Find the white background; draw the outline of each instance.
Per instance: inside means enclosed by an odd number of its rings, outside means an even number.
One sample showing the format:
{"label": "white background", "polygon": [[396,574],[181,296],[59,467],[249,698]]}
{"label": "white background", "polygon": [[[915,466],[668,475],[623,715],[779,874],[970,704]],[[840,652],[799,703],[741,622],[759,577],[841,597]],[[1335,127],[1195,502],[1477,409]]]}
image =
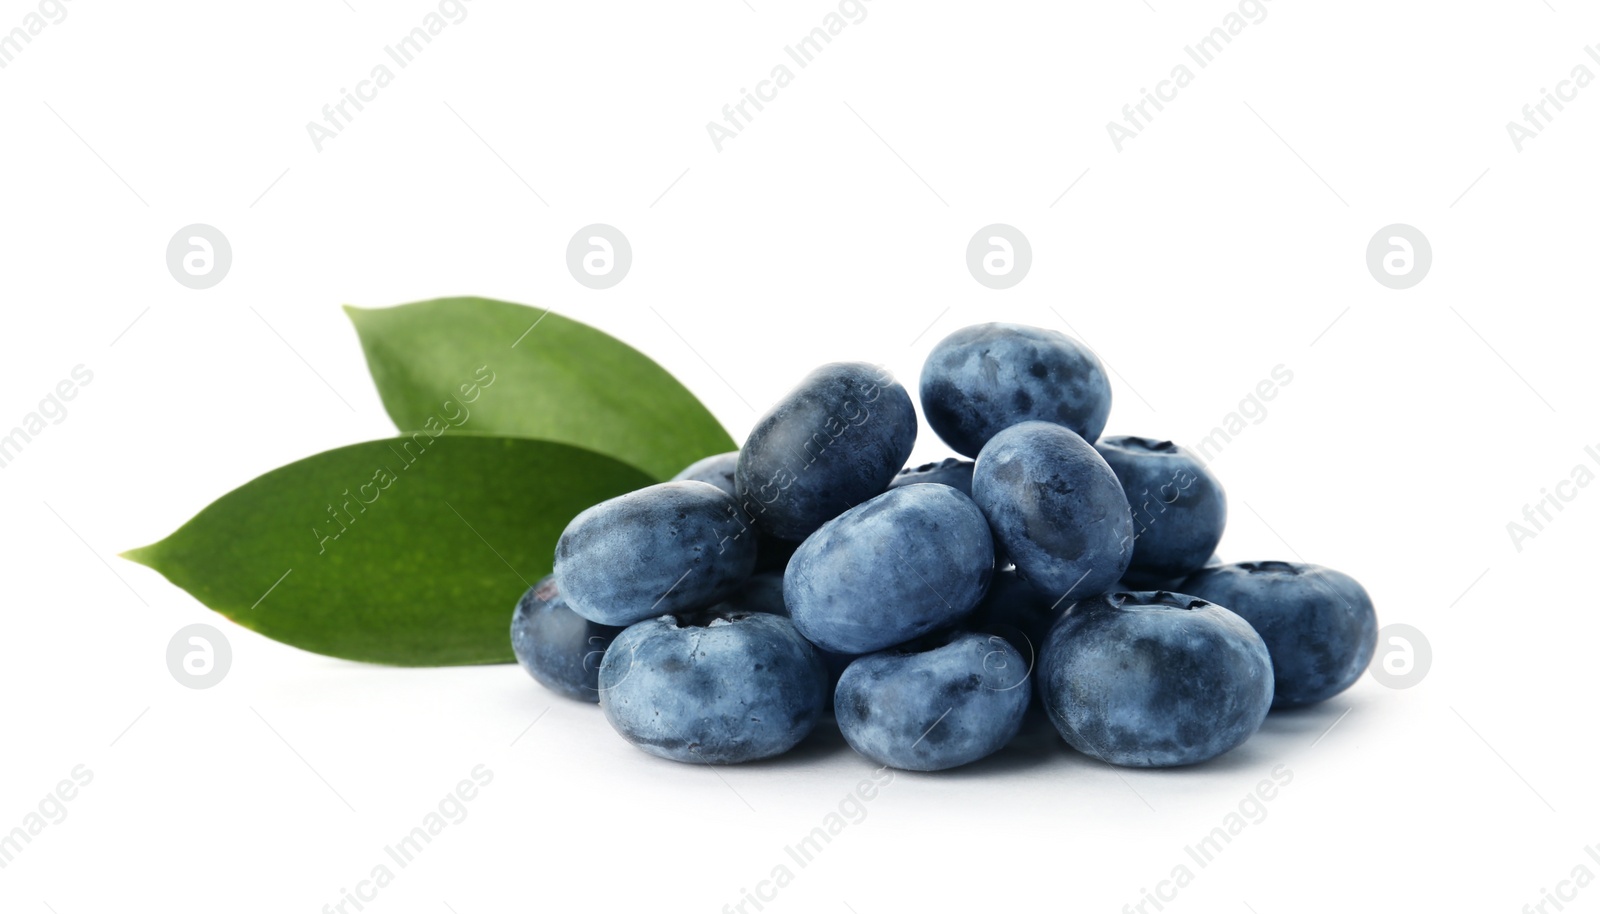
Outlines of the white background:
{"label": "white background", "polygon": [[[1120,911],[1185,862],[1196,874],[1167,910],[1280,912],[1361,908],[1518,911],[1584,863],[1600,808],[1592,784],[1595,609],[1589,588],[1600,490],[1585,489],[1519,551],[1505,528],[1600,445],[1593,400],[1598,87],[1587,88],[1519,153],[1504,126],[1582,62],[1600,17],[1571,0],[1463,4],[1275,1],[1120,154],[1104,128],[1234,7],[1227,3],[929,4],[877,0],[719,153],[704,128],[832,9],[827,3],[533,4],[478,0],[319,153],[304,128],[435,6],[371,1],[72,3],[0,73],[3,428],[11,428],[80,363],[94,380],[0,475],[6,590],[0,634],[0,831],[16,826],[79,763],[95,779],[0,875],[0,909],[68,914],[112,910],[317,912],[352,888],[479,763],[495,779],[368,910],[473,914],[517,908],[721,911],[786,863],[795,874],[768,910],[874,913],[925,908]],[[714,770],[656,761],[615,738],[596,709],[548,694],[514,666],[402,671],[314,657],[239,629],[117,552],[157,540],[225,491],[294,458],[391,432],[340,303],[376,306],[473,293],[548,307],[618,334],[680,376],[740,439],[760,412],[814,364],[849,357],[884,362],[908,381],[943,334],[985,319],[1072,329],[1115,371],[1111,432],[1198,441],[1279,364],[1294,380],[1212,464],[1231,495],[1225,558],[1307,558],[1354,574],[1373,593],[1381,619],[1424,630],[1436,658],[1424,682],[1398,692],[1367,678],[1323,707],[1270,719],[1257,739],[1213,764],[1176,772],[1118,770],[1072,754],[1051,734],[960,772],[899,776],[805,869],[785,856],[873,767],[827,736],[774,763]],[[584,289],[565,270],[567,239],[593,221],[617,225],[633,243],[633,271],[609,291]],[[205,692],[175,683],[163,656],[174,631],[196,621],[221,626],[235,651],[229,677]],[[207,292],[180,287],[163,263],[169,237],[196,221],[218,226],[233,243],[232,272]],[[1398,221],[1427,233],[1435,262],[1420,286],[1393,292],[1368,275],[1363,252],[1377,228]],[[1035,262],[1019,286],[993,292],[966,273],[967,240],[993,221],[1027,233]],[[1184,855],[1279,764],[1294,779],[1208,868]],[[5,0],[0,30],[21,23],[35,3]],[[925,432],[914,460],[948,453]]]}

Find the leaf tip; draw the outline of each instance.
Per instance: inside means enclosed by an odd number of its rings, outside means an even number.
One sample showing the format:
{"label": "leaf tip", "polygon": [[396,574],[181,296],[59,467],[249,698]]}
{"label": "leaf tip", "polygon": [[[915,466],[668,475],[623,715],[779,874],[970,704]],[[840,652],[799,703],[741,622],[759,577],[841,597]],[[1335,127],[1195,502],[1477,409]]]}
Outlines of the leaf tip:
{"label": "leaf tip", "polygon": [[152,561],[153,557],[152,552],[158,544],[151,544],[146,546],[129,549],[117,554],[119,558],[137,563],[149,567],[153,567]]}

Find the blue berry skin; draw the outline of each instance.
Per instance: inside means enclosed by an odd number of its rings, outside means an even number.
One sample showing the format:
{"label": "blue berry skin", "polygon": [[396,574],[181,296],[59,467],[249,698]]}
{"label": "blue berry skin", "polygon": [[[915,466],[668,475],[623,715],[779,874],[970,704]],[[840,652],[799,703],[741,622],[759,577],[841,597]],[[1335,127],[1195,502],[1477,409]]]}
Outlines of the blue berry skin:
{"label": "blue berry skin", "polygon": [[975,457],[992,437],[1004,429],[1024,421],[1037,420],[1061,424],[1092,443],[1106,425],[1111,403],[1111,387],[1100,361],[1087,347],[1057,331],[1009,323],[986,323],[959,329],[932,348],[920,379],[920,397],[929,426],[958,454]]}
{"label": "blue berry skin", "polygon": [[[779,572],[757,572],[731,597],[711,610],[720,613],[743,612],[763,612],[789,617],[783,594],[783,574]],[[821,657],[828,672],[828,704],[831,708],[833,689],[843,671],[856,655],[834,653],[818,648],[817,652]]]}
{"label": "blue berry skin", "polygon": [[883,492],[912,451],[917,429],[916,411],[906,390],[883,369],[864,363],[842,362],[825,365],[810,373],[756,423],[739,455],[736,474],[739,502],[763,532],[782,539],[800,541],[842,512]]}
{"label": "blue berry skin", "polygon": [[1191,596],[1162,591],[1107,594],[1079,601],[1056,623],[1042,651],[1037,681],[1048,716],[1066,741],[1081,752],[1112,764],[1135,767],[1170,767],[1204,762],[1240,745],[1260,727],[1273,700],[1273,667],[1265,643],[1244,619],[1221,607]]}
{"label": "blue berry skin", "polygon": [[[673,481],[693,480],[712,484],[737,500],[735,474],[739,452],[733,451],[707,457],[695,462],[673,477]],[[757,534],[758,554],[756,567],[758,571],[782,571],[798,543],[761,534]],[[747,516],[744,521],[748,524],[753,524]]]}
{"label": "blue berry skin", "polygon": [[895,488],[838,516],[805,540],[795,554],[784,576],[784,601],[799,632],[823,650],[845,654],[865,654],[898,644],[958,622],[975,607],[986,591],[993,571],[994,548],[987,522],[971,500],[949,486],[927,484]]}
{"label": "blue berry skin", "polygon": [[1144,575],[1182,578],[1202,567],[1220,542],[1227,517],[1226,497],[1218,480],[1193,453],[1168,441],[1130,436],[1119,436],[1101,439],[1095,446],[1123,486],[1137,533],[1129,569]]}
{"label": "blue berry skin", "polygon": [[705,482],[715,486],[731,496],[736,496],[734,478],[738,457],[737,450],[707,457],[693,463],[673,477],[671,481],[682,481],[689,480]]}
{"label": "blue berry skin", "polygon": [[573,612],[562,598],[554,578],[551,574],[533,585],[518,602],[513,615],[510,632],[513,650],[519,664],[540,684],[570,698],[590,702],[599,701],[598,680],[600,663],[610,643],[624,629],[591,622]]}
{"label": "blue berry skin", "polygon": [[600,704],[609,722],[625,740],[650,754],[677,761],[728,765],[771,757],[790,750],[813,730],[827,700],[827,673],[816,650],[802,638],[788,619],[773,614],[736,612],[657,617],[631,625],[617,637],[606,654],[599,674]]}
{"label": "blue berry skin", "polygon": [[974,469],[973,498],[988,520],[995,536],[1016,566],[1017,573],[1051,601],[1100,594],[1113,586],[1127,569],[1133,550],[1134,532],[1131,514],[1121,485],[1103,458],[1079,435],[1061,426],[1043,422],[1024,422],[1000,432],[982,449]]}
{"label": "blue berry skin", "polygon": [[657,615],[701,609],[731,595],[750,575],[756,562],[757,537],[743,520],[733,498],[710,484],[693,480],[654,484],[588,508],[571,521],[557,542],[553,572],[570,609],[589,620],[608,625],[625,626]]}
{"label": "blue berry skin", "polygon": [[836,688],[834,699],[835,718],[847,743],[860,754],[880,764],[905,770],[936,771],[971,763],[998,751],[1019,733],[1032,691],[1026,659],[1004,638],[970,632],[948,635],[927,646],[916,644],[859,657],[847,667]]}
{"label": "blue berry skin", "polygon": [[1364,588],[1354,579],[1338,571],[1311,564],[1269,561],[1238,563],[1202,569],[1183,583],[1185,592],[1229,608],[1250,623],[1262,637],[1272,657],[1277,682],[1273,708],[1299,707],[1327,700],[1351,686],[1369,665],[1376,650],[1377,621],[1373,603]]}
{"label": "blue berry skin", "polygon": [[[943,461],[924,464],[917,467],[903,469],[889,484],[890,489],[906,485],[929,483],[948,485],[970,497],[972,476],[974,465],[972,461],[955,458],[947,458]],[[997,541],[995,565],[997,569],[1008,567],[1012,561]]]}

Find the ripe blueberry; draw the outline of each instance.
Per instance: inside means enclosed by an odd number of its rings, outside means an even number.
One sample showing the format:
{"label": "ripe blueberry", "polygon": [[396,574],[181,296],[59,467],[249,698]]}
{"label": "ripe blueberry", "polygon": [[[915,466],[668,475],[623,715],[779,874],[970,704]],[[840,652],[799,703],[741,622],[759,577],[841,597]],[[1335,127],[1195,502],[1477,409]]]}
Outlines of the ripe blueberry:
{"label": "ripe blueberry", "polygon": [[1057,424],[1026,421],[996,434],[980,453],[974,470],[973,498],[988,520],[994,534],[1016,565],[1017,573],[1051,601],[1099,594],[1116,583],[1128,566],[1133,547],[1133,523],[1122,487],[1104,459],[1077,434]]}
{"label": "ripe blueberry", "polygon": [[1167,767],[1205,762],[1241,744],[1261,726],[1273,699],[1273,667],[1265,643],[1246,621],[1228,610],[1189,595],[1159,592],[1108,594],[1078,601],[1054,626],[1041,654],[1038,681],[1046,711],[1065,740],[1081,752],[1113,764],[1138,767]]}
{"label": "ripe blueberry", "polygon": [[920,379],[920,397],[929,426],[957,453],[975,457],[990,438],[1004,429],[1023,421],[1038,420],[1061,424],[1091,442],[1101,435],[1112,403],[1109,382],[1099,360],[1087,347],[1057,331],[1008,323],[987,323],[959,329],[932,348]]}
{"label": "ripe blueberry", "polygon": [[697,481],[677,481],[649,486],[590,507],[570,522],[557,542],[553,573],[569,606],[582,617],[607,625],[625,625],[665,613],[704,608],[732,594],[750,576],[756,560],[757,545],[754,531],[743,522],[733,498],[710,484]]}
{"label": "ripe blueberry", "polygon": [[762,531],[782,539],[800,541],[838,514],[882,492],[910,454],[916,435],[916,415],[908,393],[884,370],[864,363],[844,362],[825,365],[813,371],[758,421],[738,455],[736,481],[740,504]]}
{"label": "ripe blueberry", "polygon": [[1368,666],[1376,649],[1377,620],[1371,598],[1358,582],[1341,572],[1311,564],[1270,561],[1240,563],[1202,569],[1182,584],[1185,592],[1229,608],[1250,623],[1262,637],[1271,655],[1276,679],[1274,708],[1296,707],[1324,701],[1351,686]]}
{"label": "ripe blueberry", "polygon": [[875,762],[897,768],[922,771],[943,770],[972,762],[998,751],[1019,733],[1031,696],[1028,661],[1007,639],[998,636],[967,632],[953,633],[858,658],[846,668],[835,691],[834,708],[840,730],[853,749]]}
{"label": "ripe blueberry", "polygon": [[551,574],[537,582],[519,599],[513,615],[510,632],[513,651],[520,665],[539,683],[568,697],[590,702],[599,701],[598,672],[604,653],[621,628],[590,622],[572,611],[562,598],[554,578]]}
{"label": "ripe blueberry", "polygon": [[729,764],[770,757],[788,751],[811,732],[826,703],[827,673],[817,652],[784,617],[766,613],[731,612],[663,616],[635,623],[615,638],[602,663],[599,677],[600,703],[606,717],[622,737],[647,753],[676,761]]}
{"label": "ripe blueberry", "polygon": [[1130,571],[1149,576],[1181,577],[1199,569],[1213,553],[1222,536],[1226,518],[1226,499],[1219,481],[1191,452],[1168,441],[1128,436],[1102,438],[1095,447],[1123,485],[1137,534],[1129,567]]}
{"label": "ripe blueberry", "polygon": [[705,482],[715,486],[731,496],[736,496],[734,478],[738,457],[738,450],[705,457],[693,463],[673,477],[671,481],[682,481],[689,480]]}
{"label": "ripe blueberry", "polygon": [[836,653],[861,654],[883,649],[955,623],[974,608],[986,591],[993,571],[994,548],[987,522],[971,500],[949,486],[927,484],[895,488],[840,515],[813,534],[798,548],[784,576],[784,600],[798,630],[819,647]]}

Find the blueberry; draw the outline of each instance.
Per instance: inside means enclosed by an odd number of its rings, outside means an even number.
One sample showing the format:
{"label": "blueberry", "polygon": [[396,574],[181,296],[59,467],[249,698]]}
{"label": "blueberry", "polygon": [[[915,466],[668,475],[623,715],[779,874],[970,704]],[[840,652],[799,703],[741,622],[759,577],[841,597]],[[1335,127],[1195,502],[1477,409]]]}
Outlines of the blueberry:
{"label": "blueberry", "polygon": [[545,577],[528,589],[516,605],[510,629],[512,648],[519,664],[543,686],[571,698],[591,702],[599,701],[598,672],[603,653],[622,628],[590,622],[572,611],[562,598],[552,574]]}
{"label": "blueberry", "polygon": [[1218,480],[1193,453],[1168,441],[1130,436],[1104,438],[1095,445],[1124,488],[1137,532],[1129,570],[1153,577],[1181,578],[1203,566],[1221,540],[1226,519],[1226,498]]}
{"label": "blueberry", "polygon": [[802,638],[788,619],[767,613],[731,612],[663,616],[635,623],[618,635],[602,662],[599,678],[600,704],[609,722],[623,738],[649,754],[677,761],[728,764],[767,758],[790,750],[812,731],[826,703],[827,674],[816,650]]}
{"label": "blueberry", "polygon": [[1259,728],[1273,702],[1273,666],[1264,642],[1245,620],[1222,607],[1191,596],[1161,591],[1102,595],[1077,602],[1054,626],[1041,654],[1037,680],[1048,716],[1069,745],[1088,755],[1120,766],[1166,767],[1204,762],[1240,745]]}
{"label": "blueberry", "polygon": [[920,383],[920,397],[929,426],[957,453],[975,457],[991,438],[1004,429],[1024,421],[1037,420],[1061,424],[1091,442],[1101,435],[1112,403],[1109,382],[1098,358],[1085,346],[1057,331],[1008,323],[987,323],[959,329],[933,347],[924,366]]}
{"label": "blueberry", "polygon": [[955,623],[974,608],[987,589],[993,569],[994,548],[987,522],[973,501],[947,485],[928,484],[894,488],[836,517],[805,540],[794,556],[784,577],[784,599],[795,625],[806,638],[825,650],[847,654],[862,654],[886,648]]}
{"label": "blueberry", "polygon": [[1015,565],[1018,574],[1051,600],[1099,594],[1114,585],[1128,567],[1133,547],[1133,524],[1123,489],[1105,460],[1081,437],[1063,426],[1042,422],[1024,422],[996,434],[979,454],[974,471],[973,497]]}
{"label": "blueberry", "polygon": [[885,766],[918,771],[943,770],[972,762],[998,751],[1019,733],[1031,694],[1027,660],[1004,638],[968,632],[949,634],[926,644],[916,644],[859,657],[847,667],[835,690],[834,705],[839,728],[850,746],[862,755]]}
{"label": "blueberry", "polygon": [[672,481],[694,480],[708,483],[715,486],[731,496],[736,496],[734,478],[738,457],[738,451],[732,451],[707,457],[693,463],[673,477]]}
{"label": "blueberry", "polygon": [[[948,458],[942,461],[924,464],[914,468],[906,468],[894,477],[889,484],[890,489],[906,485],[932,483],[948,485],[970,497],[972,476],[974,465],[972,461]],[[995,564],[996,569],[1008,567],[1012,562],[1003,547],[997,542]]]}
{"label": "blueberry", "polygon": [[1377,622],[1373,603],[1364,588],[1347,574],[1312,564],[1270,561],[1240,563],[1202,569],[1184,582],[1184,591],[1228,608],[1248,621],[1262,637],[1271,655],[1276,679],[1274,708],[1302,706],[1324,701],[1351,686],[1368,666],[1376,650]]}
{"label": "blueberry", "polygon": [[570,608],[588,620],[609,625],[625,625],[661,614],[704,608],[732,594],[750,575],[756,560],[757,542],[753,531],[743,522],[734,499],[707,482],[679,481],[652,485],[587,508],[569,523],[557,543],[553,573]]}
{"label": "blueberry", "polygon": [[763,532],[787,540],[799,541],[842,512],[882,492],[909,456],[916,437],[916,413],[908,394],[885,370],[863,363],[832,363],[814,370],[757,422],[739,455],[736,476],[740,503]]}

